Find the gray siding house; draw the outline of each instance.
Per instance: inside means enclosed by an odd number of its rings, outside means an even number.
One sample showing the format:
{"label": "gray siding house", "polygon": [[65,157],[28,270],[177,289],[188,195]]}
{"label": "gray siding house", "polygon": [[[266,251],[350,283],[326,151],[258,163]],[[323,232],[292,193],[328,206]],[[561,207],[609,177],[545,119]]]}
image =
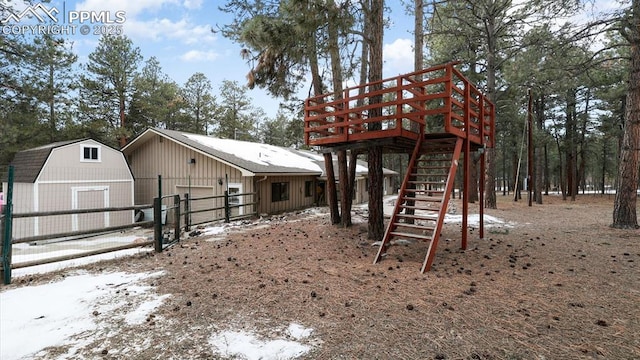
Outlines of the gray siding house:
{"label": "gray siding house", "polygon": [[[162,175],[161,192],[165,195],[172,194],[187,195],[192,198],[218,196],[227,191],[231,194],[241,194],[256,193],[255,197],[238,197],[237,203],[244,206],[234,211],[238,212],[274,214],[324,204],[325,181],[323,156],[312,152],[285,148],[271,145],[217,138],[164,129],[150,128],[133,139],[122,149],[136,178],[135,189],[135,204],[149,204],[158,194],[158,175]],[[366,177],[367,171],[366,163],[358,162],[355,203],[367,201]],[[397,173],[384,169],[387,177]],[[218,210],[214,217],[220,217],[223,210]],[[203,209],[212,207],[202,204]],[[391,182],[386,178],[385,186]],[[256,202],[256,206],[245,205]]]}
{"label": "gray siding house", "polygon": [[[14,168],[13,213],[22,213],[132,206],[134,202],[134,178],[122,153],[118,150],[91,139],[83,139],[49,144],[17,153],[11,164]],[[47,216],[31,218],[15,218],[13,233],[15,238],[85,230],[103,227],[124,225],[133,223],[133,211]],[[2,189],[7,189],[6,181]]]}

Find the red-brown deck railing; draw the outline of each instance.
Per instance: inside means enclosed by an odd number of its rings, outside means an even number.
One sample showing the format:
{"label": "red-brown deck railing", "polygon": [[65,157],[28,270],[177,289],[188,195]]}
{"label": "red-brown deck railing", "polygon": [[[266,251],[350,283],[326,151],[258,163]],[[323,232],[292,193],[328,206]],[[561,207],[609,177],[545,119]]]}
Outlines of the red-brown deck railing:
{"label": "red-brown deck railing", "polygon": [[[305,144],[315,146],[330,146],[374,139],[400,137],[416,140],[424,126],[424,133],[447,133],[463,138],[469,137],[469,141],[477,145],[489,147],[494,147],[495,121],[494,106],[463,74],[454,67],[455,63],[450,63],[407,74],[345,89],[339,97],[332,93],[309,98],[305,101]],[[368,130],[375,123],[380,123],[382,130]],[[381,115],[370,116],[372,109],[380,109]],[[376,98],[381,99],[378,103],[371,100]]]}

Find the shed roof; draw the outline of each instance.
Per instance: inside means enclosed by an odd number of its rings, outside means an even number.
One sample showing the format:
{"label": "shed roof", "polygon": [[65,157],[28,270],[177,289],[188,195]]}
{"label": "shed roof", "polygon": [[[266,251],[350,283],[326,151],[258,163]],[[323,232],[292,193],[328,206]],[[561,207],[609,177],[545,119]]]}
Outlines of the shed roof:
{"label": "shed roof", "polygon": [[74,140],[57,142],[22,151],[16,153],[13,160],[10,165],[14,166],[14,182],[29,183],[33,183],[35,182],[43,167],[52,150],[59,147],[86,140],[87,139]]}

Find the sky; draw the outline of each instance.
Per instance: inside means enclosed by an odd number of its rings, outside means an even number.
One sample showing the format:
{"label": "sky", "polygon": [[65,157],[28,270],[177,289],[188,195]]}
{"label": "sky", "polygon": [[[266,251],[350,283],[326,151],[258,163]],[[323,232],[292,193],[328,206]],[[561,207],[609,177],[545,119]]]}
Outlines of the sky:
{"label": "sky", "polygon": [[[214,33],[210,30],[230,23],[232,19],[230,15],[218,10],[227,1],[181,0],[68,0],[64,1],[53,0],[48,4],[43,4],[50,10],[54,6],[59,12],[56,16],[59,20],[58,24],[76,24],[75,35],[61,35],[72,44],[72,49],[78,56],[79,63],[86,63],[91,52],[96,48],[100,35],[93,34],[94,31],[120,31],[132,40],[135,46],[139,47],[145,60],[153,56],[158,59],[164,72],[178,84],[183,85],[191,75],[197,72],[203,72],[212,83],[215,94],[223,80],[237,81],[241,84],[246,84],[246,75],[251,67],[240,56],[241,45],[232,42],[218,33]],[[413,20],[405,11],[399,0],[386,1],[390,10],[385,15],[389,17],[391,23],[385,33],[385,75],[392,76],[412,71],[413,61],[412,36],[410,29],[413,25]],[[261,89],[253,89],[247,94],[255,100],[255,105],[263,108],[271,118],[275,116],[280,100],[272,98]],[[108,20],[117,22],[103,27],[105,21],[97,21],[72,19],[74,11],[81,12],[108,15]],[[88,25],[90,33],[85,35],[79,34],[81,25]],[[33,19],[23,19],[21,23],[38,23]],[[301,97],[305,97],[309,89],[301,89]]]}
{"label": "sky", "polygon": [[[93,31],[118,31],[130,38],[139,49],[145,60],[155,56],[159,61],[164,72],[181,86],[196,72],[203,72],[212,83],[215,94],[223,80],[236,81],[241,84],[246,84],[246,75],[250,68],[248,63],[240,57],[241,45],[224,38],[220,33],[214,33],[210,30],[231,23],[232,17],[218,9],[227,1],[183,0],[53,0],[47,4],[42,4],[48,9],[56,8],[58,24],[76,25],[75,34],[63,36],[77,55],[80,64],[87,63],[88,55],[96,48],[100,36]],[[389,77],[413,71],[413,17],[407,13],[403,2],[411,2],[406,0],[387,0],[385,16],[389,22],[384,34],[384,76]],[[254,105],[263,108],[271,118],[276,114],[280,100],[270,97],[264,90],[254,89],[247,94],[255,100]],[[592,13],[619,7],[619,3],[608,0],[597,0],[585,12]],[[72,13],[98,16],[102,18],[84,20],[72,19]],[[21,20],[19,24],[38,23],[33,17]],[[309,92],[308,85],[298,93],[302,99]],[[88,25],[89,34],[80,34],[81,25]],[[21,2],[13,2],[20,11]],[[33,2],[34,6],[41,3]]]}

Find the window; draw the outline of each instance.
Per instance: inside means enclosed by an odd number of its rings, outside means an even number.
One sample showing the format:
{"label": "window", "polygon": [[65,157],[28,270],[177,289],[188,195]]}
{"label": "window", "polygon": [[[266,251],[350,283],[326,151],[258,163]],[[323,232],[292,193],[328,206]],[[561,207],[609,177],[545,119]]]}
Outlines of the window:
{"label": "window", "polygon": [[313,195],[313,181],[305,181],[305,197],[312,197]]}
{"label": "window", "polygon": [[100,160],[100,153],[101,148],[98,146],[82,145],[81,148],[81,161],[88,162],[99,162]]}
{"label": "window", "polygon": [[277,183],[273,183],[271,184],[272,190],[272,202],[284,201],[289,199],[289,183],[287,182],[279,182]]}

